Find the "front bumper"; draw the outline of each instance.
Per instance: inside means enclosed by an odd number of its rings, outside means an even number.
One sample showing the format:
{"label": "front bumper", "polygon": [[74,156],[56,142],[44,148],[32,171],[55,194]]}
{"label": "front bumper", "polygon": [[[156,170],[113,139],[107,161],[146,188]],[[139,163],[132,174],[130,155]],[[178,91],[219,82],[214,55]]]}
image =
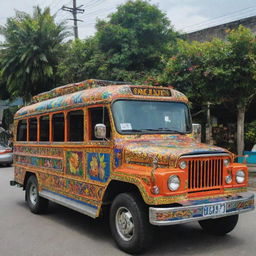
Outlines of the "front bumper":
{"label": "front bumper", "polygon": [[[163,208],[149,207],[149,220],[151,224],[156,225],[171,225],[189,222],[206,219],[214,218],[218,218],[242,213],[250,211],[254,209],[254,194],[246,192],[244,193],[240,193],[235,196],[229,197],[223,197],[214,199],[206,200],[199,200],[189,201],[178,207],[167,208]],[[213,214],[210,216],[204,216],[204,208],[208,206],[214,206],[220,204],[224,204],[226,209],[225,213],[217,214]]]}

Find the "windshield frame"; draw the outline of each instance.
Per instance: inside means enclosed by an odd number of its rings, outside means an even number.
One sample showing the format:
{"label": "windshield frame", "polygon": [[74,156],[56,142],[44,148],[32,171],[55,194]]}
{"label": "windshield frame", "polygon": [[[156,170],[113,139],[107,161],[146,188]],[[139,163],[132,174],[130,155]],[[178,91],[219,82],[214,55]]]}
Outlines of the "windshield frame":
{"label": "windshield frame", "polygon": [[[178,134],[184,134],[184,135],[193,133],[192,132],[192,119],[190,109],[188,105],[184,102],[179,101],[161,100],[155,100],[149,99],[151,100],[143,99],[120,98],[112,101],[110,106],[111,110],[112,118],[113,116],[114,125],[116,132],[121,135],[135,135],[154,134],[173,134],[171,135]],[[114,114],[113,107],[114,103],[118,101],[133,101],[160,102],[173,103],[177,103],[182,104],[186,106],[188,112],[188,116],[190,125],[190,130],[186,132],[172,132],[163,130],[153,131],[148,131],[144,130],[140,132],[131,131],[129,132],[123,132],[118,129],[116,121],[116,118]]]}

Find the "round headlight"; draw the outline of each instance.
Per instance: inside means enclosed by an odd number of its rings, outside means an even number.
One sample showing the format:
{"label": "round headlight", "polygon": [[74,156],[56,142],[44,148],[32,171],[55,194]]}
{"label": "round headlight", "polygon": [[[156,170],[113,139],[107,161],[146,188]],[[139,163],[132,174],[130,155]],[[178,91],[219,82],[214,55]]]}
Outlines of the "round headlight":
{"label": "round headlight", "polygon": [[178,190],[180,186],[180,179],[177,175],[173,175],[169,177],[168,182],[168,186],[169,190],[174,191]]}
{"label": "round headlight", "polygon": [[236,182],[239,183],[239,184],[244,182],[245,180],[245,172],[242,170],[238,170],[236,173]]}
{"label": "round headlight", "polygon": [[230,160],[228,159],[224,159],[224,166],[228,166],[230,164]]}
{"label": "round headlight", "polygon": [[226,183],[229,184],[232,182],[232,178],[231,175],[227,175],[225,179]]}
{"label": "round headlight", "polygon": [[184,169],[188,166],[187,165],[186,161],[182,161],[179,163],[179,167],[182,169]]}

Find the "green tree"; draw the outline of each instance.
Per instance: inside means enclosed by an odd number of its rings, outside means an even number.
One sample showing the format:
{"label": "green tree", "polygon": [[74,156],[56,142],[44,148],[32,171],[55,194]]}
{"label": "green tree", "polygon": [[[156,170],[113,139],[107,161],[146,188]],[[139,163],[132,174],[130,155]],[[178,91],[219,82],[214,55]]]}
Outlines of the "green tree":
{"label": "green tree", "polygon": [[158,75],[164,66],[163,62],[164,56],[169,56],[175,49],[178,34],[174,32],[166,15],[159,10],[157,6],[149,4],[147,1],[137,0],[135,1],[129,1],[125,4],[120,6],[116,12],[110,15],[107,20],[98,20],[96,27],[97,31],[94,37],[83,40],[76,40],[68,45],[66,54],[59,66],[59,74],[67,81],[72,82],[92,77],[94,78],[129,81],[144,81],[149,75]]}
{"label": "green tree", "polygon": [[161,57],[169,51],[168,45],[172,43],[176,44],[177,33],[173,31],[170,22],[164,13],[160,11],[158,7],[147,2],[147,1],[138,0],[134,1],[129,1],[125,4],[120,6],[116,12],[109,16],[109,21],[98,21],[96,26],[97,30],[96,36],[98,39],[100,50],[105,53],[107,62],[109,69],[117,68],[121,70],[134,71],[143,71],[160,68]]}
{"label": "green tree", "polygon": [[226,40],[214,39],[213,41],[204,43],[194,42],[190,43],[186,42],[179,42],[179,50],[181,50],[177,56],[169,60],[165,71],[162,80],[166,82],[171,82],[191,93],[196,98],[197,92],[200,100],[223,103],[228,103],[231,108],[236,110],[237,116],[237,150],[238,154],[242,154],[244,149],[244,124],[246,109],[249,105],[251,101],[256,95],[256,89],[255,85],[256,79],[256,42],[255,35],[248,29],[241,26],[236,30],[229,31]]}
{"label": "green tree", "polygon": [[79,81],[91,78],[104,78],[100,76],[100,72],[99,67],[103,68],[105,60],[103,54],[99,51],[97,41],[95,37],[92,37],[84,40],[77,40],[66,43],[64,47],[65,49],[65,53],[62,57],[58,66],[58,73],[61,78],[61,83],[68,83],[72,82]]}
{"label": "green tree", "polygon": [[1,46],[1,62],[2,78],[6,83],[8,90],[12,96],[21,96],[25,102],[30,100],[31,96],[54,87],[56,83],[56,77],[55,75],[58,62],[58,57],[60,49],[59,45],[67,34],[63,23],[59,24],[56,24],[53,16],[51,16],[49,7],[43,10],[35,6],[33,16],[22,12],[16,12],[16,16],[8,19],[6,24],[0,31],[5,38],[5,42]]}
{"label": "green tree", "polygon": [[159,78],[159,82],[162,84],[170,84],[174,86],[179,90],[183,91],[190,99],[193,105],[198,105],[202,106],[206,104],[206,102],[213,98],[211,95],[213,91],[209,91],[208,88],[209,82],[208,77],[205,72],[205,59],[204,55],[209,46],[209,43],[201,43],[197,41],[189,42],[182,40],[178,40],[177,47],[177,54],[168,59],[164,71]]}

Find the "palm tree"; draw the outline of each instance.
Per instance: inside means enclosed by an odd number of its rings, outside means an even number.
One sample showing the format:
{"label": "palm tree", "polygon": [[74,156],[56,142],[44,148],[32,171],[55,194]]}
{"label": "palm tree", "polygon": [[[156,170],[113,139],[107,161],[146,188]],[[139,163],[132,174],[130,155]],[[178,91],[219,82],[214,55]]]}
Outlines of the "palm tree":
{"label": "palm tree", "polygon": [[38,7],[34,7],[33,15],[30,15],[23,12],[16,12],[16,16],[8,19],[6,25],[0,28],[0,32],[5,38],[5,42],[1,46],[0,53],[1,59],[0,63],[2,79],[6,81],[7,88],[12,96],[19,96],[23,98],[25,102],[29,101],[32,96],[39,93],[52,88],[56,85],[56,75],[55,75],[58,62],[58,57],[61,50],[61,43],[67,35],[64,24],[62,23],[56,24],[54,20],[54,16],[51,16],[49,8],[45,8],[43,11]]}

